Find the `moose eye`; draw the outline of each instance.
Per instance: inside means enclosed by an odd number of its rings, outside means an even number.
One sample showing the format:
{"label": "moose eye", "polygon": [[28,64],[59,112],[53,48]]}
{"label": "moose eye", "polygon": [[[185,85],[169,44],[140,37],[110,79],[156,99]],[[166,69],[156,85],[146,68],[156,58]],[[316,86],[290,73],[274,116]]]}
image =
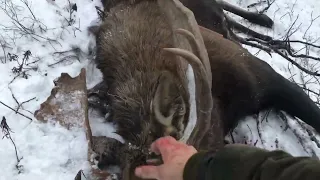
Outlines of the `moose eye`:
{"label": "moose eye", "polygon": [[181,104],[179,107],[178,105],[177,111],[178,115],[182,115],[185,114],[185,109]]}

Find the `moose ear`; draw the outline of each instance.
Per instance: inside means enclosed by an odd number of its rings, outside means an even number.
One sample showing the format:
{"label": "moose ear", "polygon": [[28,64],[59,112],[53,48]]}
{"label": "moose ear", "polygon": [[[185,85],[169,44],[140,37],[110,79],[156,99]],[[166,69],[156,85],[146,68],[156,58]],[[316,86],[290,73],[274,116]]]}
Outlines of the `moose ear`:
{"label": "moose ear", "polygon": [[177,99],[181,96],[180,94],[178,85],[174,78],[173,74],[168,71],[163,71],[158,80],[158,84],[156,88],[155,94],[151,105],[152,111],[154,114],[157,121],[165,126],[171,126],[174,115],[177,109],[176,108],[175,104]]}

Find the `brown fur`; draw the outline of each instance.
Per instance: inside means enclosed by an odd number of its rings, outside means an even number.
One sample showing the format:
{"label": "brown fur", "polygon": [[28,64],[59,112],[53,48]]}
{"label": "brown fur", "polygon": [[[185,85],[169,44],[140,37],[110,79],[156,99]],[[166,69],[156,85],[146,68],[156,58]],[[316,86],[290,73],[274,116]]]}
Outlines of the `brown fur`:
{"label": "brown fur", "polygon": [[[143,150],[147,149],[152,141],[164,135],[171,135],[176,138],[180,138],[188,121],[189,109],[189,104],[186,75],[186,63],[179,61],[176,57],[162,51],[163,47],[173,47],[173,34],[166,19],[158,9],[157,4],[153,1],[143,1],[134,5],[124,2],[110,8],[110,12],[97,32],[97,57],[96,62],[104,77],[104,82],[108,87],[108,101],[111,108],[111,118],[118,126],[118,133],[127,141]],[[286,111],[290,114],[300,118],[320,131],[320,111],[305,93],[297,86],[291,83],[273,70],[268,64],[250,54],[246,49],[224,38],[219,34],[204,28],[200,27],[202,35],[210,60],[212,75],[212,92],[214,107],[212,111],[212,118],[211,122],[200,121],[201,126],[198,130],[205,134],[204,138],[196,139],[196,147],[200,149],[220,149],[224,135],[235,126],[239,119],[267,108],[275,108]],[[151,104],[158,88],[162,98],[160,102],[161,113],[166,117],[172,109],[175,113],[173,126],[167,127],[161,124],[155,116]],[[124,163],[123,167],[129,164],[133,167],[143,162],[146,157],[142,157],[140,151],[131,151],[121,163]]]}
{"label": "brown fur", "polygon": [[320,132],[320,110],[304,91],[300,87],[286,79],[275,71],[274,71],[270,65],[250,53],[244,48],[224,38],[219,34],[202,27],[200,27],[201,31],[210,59],[212,74],[212,95],[217,101],[219,108],[220,119],[223,124],[225,134],[235,127],[238,121],[246,116],[251,115],[265,109],[272,108],[285,111],[291,115],[299,118],[303,121],[312,126],[318,132]]}
{"label": "brown fur", "polygon": [[[126,3],[120,4],[112,8],[98,31],[97,42],[97,56],[96,60],[97,66],[103,73],[104,81],[108,86],[108,101],[111,108],[111,119],[117,124],[118,128],[117,133],[123,137],[128,142],[140,149],[148,149],[150,144],[156,139],[166,135],[170,135],[178,139],[182,137],[189,114],[189,96],[187,87],[186,70],[186,63],[179,60],[174,56],[163,51],[162,48],[173,47],[173,33],[169,26],[166,19],[160,12],[155,2],[143,2],[133,6]],[[151,103],[155,96],[158,87],[160,96],[160,111],[163,116],[168,116],[170,110],[174,110],[173,126],[168,127],[161,124],[155,116]],[[134,162],[138,164],[145,160],[142,156],[131,151],[128,155],[126,160],[122,166],[122,168]]]}
{"label": "brown fur", "polygon": [[[148,134],[150,130],[153,130],[152,123],[154,119],[150,118],[150,104],[156,89],[160,75],[166,72],[168,80],[172,81],[170,88],[172,95],[169,97],[181,96],[185,103],[188,103],[188,93],[186,87],[186,78],[184,68],[174,56],[164,53],[161,48],[168,47],[172,47],[172,32],[165,26],[168,26],[164,17],[160,15],[155,3],[146,2],[138,5],[133,8],[127,8],[127,5],[120,5],[113,8],[109,15],[100,28],[100,32],[97,38],[97,60],[98,68],[102,70],[104,81],[109,86],[110,101],[113,120],[122,127],[126,127],[133,130],[130,133],[141,136],[139,144],[149,140],[144,138],[144,134]],[[121,131],[118,132],[121,136],[129,132],[120,130]],[[155,137],[163,136],[163,134],[157,134],[152,131]],[[164,115],[168,109],[162,108]],[[160,127],[158,132],[162,132]],[[134,139],[126,139],[133,141]]]}

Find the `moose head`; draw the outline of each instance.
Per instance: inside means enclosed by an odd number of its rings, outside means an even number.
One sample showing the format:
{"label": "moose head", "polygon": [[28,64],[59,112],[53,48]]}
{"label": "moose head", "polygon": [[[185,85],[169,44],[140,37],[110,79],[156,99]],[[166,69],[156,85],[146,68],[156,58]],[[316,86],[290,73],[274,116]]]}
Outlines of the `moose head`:
{"label": "moose head", "polygon": [[[122,162],[123,174],[124,179],[129,179],[135,167],[145,162],[148,155],[147,151],[151,143],[159,137],[170,135],[177,139],[182,140],[197,147],[205,133],[210,127],[212,105],[211,86],[211,70],[208,55],[197,23],[192,12],[177,0],[160,0],[158,1],[145,1],[135,4],[128,2],[120,3],[110,9],[108,16],[104,19],[102,24],[97,30],[97,53],[96,60],[97,66],[103,74],[104,81],[108,86],[108,99],[111,109],[111,117],[117,126],[117,133],[123,137],[126,142],[124,158]],[[192,69],[195,80],[195,95],[189,92],[188,68]],[[194,124],[189,124],[191,108],[194,108],[197,119],[202,119]],[[190,136],[184,136],[186,128],[196,126]],[[195,99],[196,108],[191,103],[191,96]]]}

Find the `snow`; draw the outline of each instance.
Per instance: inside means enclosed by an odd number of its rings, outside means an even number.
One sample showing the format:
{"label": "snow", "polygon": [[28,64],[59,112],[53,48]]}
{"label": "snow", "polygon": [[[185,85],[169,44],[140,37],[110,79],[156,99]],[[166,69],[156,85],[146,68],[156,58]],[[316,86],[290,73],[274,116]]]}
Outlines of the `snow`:
{"label": "snow", "polygon": [[92,131],[92,135],[95,136],[105,136],[113,138],[118,140],[123,143],[124,143],[124,141],[122,137],[114,133],[113,133],[115,128],[116,127],[109,123],[105,123],[105,118],[103,117],[94,110],[90,108],[89,112],[90,126]]}
{"label": "snow", "polygon": [[[259,118],[261,133],[263,137],[260,139],[257,133],[257,124],[255,119],[251,116],[244,118],[235,130],[234,136],[236,142],[243,142],[245,138],[248,143],[253,142],[252,145],[258,140],[256,146],[271,150],[278,149],[284,150],[296,156],[312,156],[316,155],[320,158],[320,151],[315,142],[309,140],[310,138],[306,131],[302,129],[300,124],[287,115],[288,123],[291,128],[284,130],[284,122],[275,112],[271,111],[268,117],[268,123],[264,118],[266,111],[259,112]],[[266,13],[275,23],[273,29],[269,29],[259,26],[254,25],[246,20],[228,12],[227,13],[237,21],[253,30],[270,36],[275,39],[282,39],[291,27],[291,33],[290,40],[301,40],[311,42],[319,46],[320,28],[320,18],[316,19],[320,14],[317,10],[320,6],[320,2],[311,0],[305,1],[276,0]],[[249,46],[244,45],[250,52],[268,63],[279,73],[283,76],[298,83],[309,82],[306,87],[316,92],[320,91],[320,85],[318,82],[313,83],[315,80],[290,64],[278,54],[272,53],[272,57],[265,52]],[[228,2],[248,10],[253,11],[261,10],[266,4],[257,8],[247,8],[247,6],[258,1],[252,0],[229,0]],[[314,70],[320,69],[319,65],[316,61],[300,59],[307,68],[314,66]],[[310,48],[310,56],[320,57],[320,49]],[[293,133],[303,137],[304,141],[299,142],[299,140]],[[303,48],[296,44],[291,45],[296,50]],[[310,94],[310,97],[315,101],[317,97]],[[277,138],[279,142],[279,148],[275,142]],[[319,135],[315,135],[319,142]],[[315,20],[311,24],[311,18]],[[303,49],[302,54],[307,50]],[[291,130],[295,128],[295,133]],[[230,135],[226,139],[230,140]],[[303,144],[303,149],[301,144]]]}
{"label": "snow", "polygon": [[[80,169],[87,169],[87,142],[84,131],[78,128],[67,130],[58,124],[46,123],[40,123],[34,118],[32,113],[39,109],[41,103],[47,99],[54,85],[53,81],[64,72],[73,77],[79,74],[82,67],[86,67],[89,75],[95,74],[90,67],[93,66],[89,55],[89,50],[94,44],[94,38],[88,35],[87,27],[98,18],[95,8],[95,6],[101,6],[100,1],[83,0],[71,1],[77,4],[77,12],[73,12],[76,22],[71,26],[66,26],[66,21],[64,17],[70,17],[66,9],[69,1],[55,1],[57,2],[35,0],[29,1],[31,10],[39,22],[31,19],[32,15],[21,0],[5,1],[19,7],[17,13],[20,23],[28,28],[31,27],[42,37],[53,39],[58,39],[58,43],[53,42],[49,43],[47,39],[34,36],[37,40],[13,30],[13,24],[9,17],[5,14],[3,10],[0,10],[1,23],[0,30],[0,41],[2,46],[6,40],[8,48],[5,48],[6,53],[17,54],[21,63],[25,51],[30,50],[32,54],[27,62],[39,61],[29,66],[37,67],[36,71],[31,70],[26,73],[29,74],[28,79],[19,77],[10,83],[15,76],[10,69],[18,66],[16,61],[9,62],[7,57],[7,63],[0,63],[0,101],[11,107],[16,109],[17,105],[12,96],[11,91],[20,103],[35,97],[36,99],[23,104],[19,112],[31,117],[33,122],[19,115],[2,105],[0,105],[1,116],[5,116],[8,124],[12,131],[11,136],[17,147],[19,158],[23,157],[19,163],[22,167],[22,172],[18,173],[16,166],[17,162],[14,147],[10,140],[6,138],[0,140],[0,168],[3,170],[0,176],[0,180],[17,179],[51,179],[60,180],[73,179]],[[48,65],[55,63],[65,56],[71,56],[74,54],[68,50],[76,47],[80,49],[79,53],[80,55],[79,61],[75,58],[56,65],[48,67]],[[92,79],[88,78],[88,87],[92,83],[96,83],[100,79]],[[2,62],[6,59],[1,48],[0,56]],[[40,33],[39,25],[48,31]],[[58,54],[54,52],[68,51],[66,54]],[[0,7],[4,8],[4,1],[1,1]],[[113,131],[111,127],[109,131]],[[4,134],[0,133],[2,137]]]}
{"label": "snow", "polygon": [[[0,180],[16,179],[31,180],[42,179],[51,180],[49,179],[62,180],[73,179],[80,169],[88,169],[87,156],[87,143],[84,131],[80,127],[67,130],[58,124],[38,122],[33,116],[34,112],[39,109],[41,103],[46,100],[54,86],[53,81],[63,73],[67,73],[73,77],[78,75],[84,66],[87,70],[87,85],[89,89],[100,81],[102,76],[93,63],[93,55],[89,53],[95,46],[95,38],[88,34],[87,27],[97,23],[97,14],[94,6],[101,6],[100,0],[69,0],[77,5],[77,11],[72,13],[71,18],[75,20],[69,27],[67,21],[70,17],[68,10],[68,1],[36,0],[2,0],[0,4],[0,8],[6,8],[7,12],[11,14],[9,6],[4,6],[4,2],[12,3],[16,8],[17,18],[15,24],[4,11],[0,9],[0,101],[15,109],[19,107],[12,96],[12,93],[19,103],[30,100],[29,102],[24,103],[19,112],[33,119],[32,121],[20,115],[0,104],[0,115],[5,117],[12,131],[11,136],[16,145],[19,158],[23,157],[19,163],[22,167],[20,174],[16,168],[17,162],[14,147],[10,139],[4,138],[0,140],[0,170],[1,168]],[[242,142],[244,135],[250,145],[258,140],[256,145],[268,149],[273,149],[277,148],[285,150],[295,155],[320,156],[320,151],[313,142],[308,140],[309,136],[298,124],[287,116],[290,126],[298,130],[294,131],[290,130],[284,131],[284,124],[275,112],[271,112],[267,120],[260,123],[262,137],[258,138],[257,123],[253,116],[247,117],[237,128],[234,137],[237,142]],[[289,28],[299,13],[299,18],[296,23],[295,28],[301,23],[298,31],[291,36],[295,39],[318,39],[320,30],[320,19],[315,20],[308,30],[312,11],[314,19],[320,14],[317,10],[320,6],[320,2],[316,0],[295,1],[287,0],[277,0],[267,12],[268,16],[274,18],[275,26],[273,30],[266,29],[258,26],[254,26],[238,17],[234,16],[238,21],[249,26],[255,30],[277,38],[282,37]],[[288,67],[288,62],[276,54],[272,54],[272,58],[264,52],[259,52],[257,56],[269,63],[275,70],[287,78],[291,77]],[[37,69],[27,71],[28,78],[19,77],[12,81],[16,75],[12,72],[13,68],[19,66],[17,61],[10,61],[5,54],[9,53],[18,55],[19,64],[23,61],[23,54],[28,50],[32,53],[27,63],[36,62],[24,67]],[[108,124],[104,124],[92,111],[90,114],[92,127],[94,135],[102,135],[122,139],[113,133],[116,128]],[[244,8],[255,0],[228,0]],[[21,29],[17,31],[17,22],[34,31],[21,33]],[[300,134],[306,141],[303,148],[299,143],[299,139],[295,138],[294,133]],[[290,71],[299,75],[294,77],[296,82],[301,82],[300,73],[295,67]],[[319,84],[309,84],[309,88],[317,91]],[[319,51],[311,49],[309,54],[319,56]],[[245,46],[253,53],[258,53],[257,49]],[[31,13],[23,2],[28,2],[33,13]],[[65,61],[52,65],[65,57],[69,57]],[[261,122],[265,112],[260,112],[259,118]],[[195,120],[195,115],[191,113],[191,118]],[[277,137],[279,144],[275,143]],[[80,58],[75,58],[75,53]]]}

